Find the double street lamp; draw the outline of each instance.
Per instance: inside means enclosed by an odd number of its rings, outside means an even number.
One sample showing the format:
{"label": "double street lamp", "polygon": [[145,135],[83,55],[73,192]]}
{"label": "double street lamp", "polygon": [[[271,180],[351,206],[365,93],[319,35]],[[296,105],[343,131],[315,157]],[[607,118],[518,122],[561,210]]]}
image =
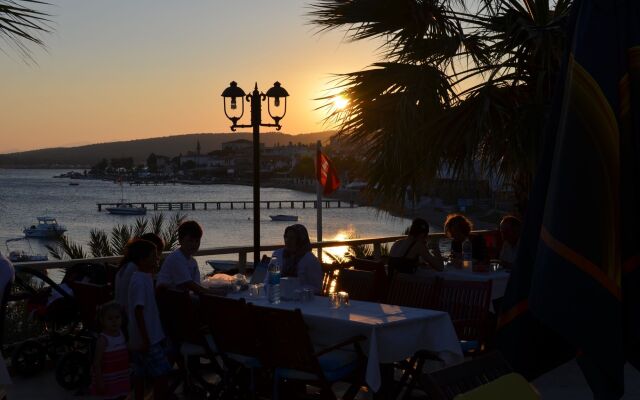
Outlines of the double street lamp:
{"label": "double street lamp", "polygon": [[[260,143],[259,139],[260,127],[274,127],[277,131],[281,129],[280,122],[286,113],[286,105],[288,93],[279,82],[275,82],[273,87],[268,90],[265,94],[259,91],[256,83],[254,90],[251,94],[247,94],[236,84],[234,80],[222,93],[225,116],[232,122],[230,129],[235,132],[237,128],[253,128],[253,194],[254,244],[254,269],[260,261]],[[251,119],[251,124],[237,124],[244,114],[245,100],[250,103]],[[267,101],[267,110],[274,123],[261,123],[262,101]]]}

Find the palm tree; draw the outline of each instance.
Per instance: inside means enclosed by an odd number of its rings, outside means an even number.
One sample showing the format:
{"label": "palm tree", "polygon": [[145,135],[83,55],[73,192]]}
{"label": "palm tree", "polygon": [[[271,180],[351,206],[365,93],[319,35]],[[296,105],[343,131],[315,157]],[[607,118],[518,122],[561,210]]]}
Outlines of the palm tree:
{"label": "palm tree", "polygon": [[43,42],[38,35],[41,33],[48,33],[50,30],[48,25],[49,21],[49,14],[39,11],[35,7],[44,7],[51,4],[34,0],[0,0],[0,38],[7,44],[15,49],[25,59],[30,60],[31,58],[28,43],[44,46]]}
{"label": "palm tree", "polygon": [[168,222],[162,213],[154,215],[151,219],[144,217],[138,218],[132,225],[120,224],[114,226],[109,234],[103,230],[97,229],[91,230],[88,243],[89,251],[84,250],[83,246],[69,239],[65,236],[60,237],[54,246],[48,245],[46,246],[51,256],[56,259],[80,259],[89,258],[89,254],[94,257],[105,257],[123,255],[126,244],[132,239],[149,232],[157,234],[164,240],[165,246],[163,250],[168,251],[174,250],[178,244],[177,227],[185,220],[186,214],[174,214]]}
{"label": "palm tree", "polygon": [[572,0],[522,0],[406,0],[398,1],[362,0],[315,0],[309,13],[311,20],[322,31],[345,27],[347,40],[383,39],[381,60],[364,70],[338,75],[334,83],[341,95],[350,99],[349,106],[341,111],[332,107],[332,96],[323,97],[321,107],[328,110],[327,121],[361,147],[367,164],[368,194],[390,208],[402,208],[409,187],[417,195],[426,192],[440,172],[447,170],[457,178],[470,177],[478,166],[484,172],[493,173],[513,185],[522,202],[526,197],[541,149],[541,135],[566,41],[564,28]]}

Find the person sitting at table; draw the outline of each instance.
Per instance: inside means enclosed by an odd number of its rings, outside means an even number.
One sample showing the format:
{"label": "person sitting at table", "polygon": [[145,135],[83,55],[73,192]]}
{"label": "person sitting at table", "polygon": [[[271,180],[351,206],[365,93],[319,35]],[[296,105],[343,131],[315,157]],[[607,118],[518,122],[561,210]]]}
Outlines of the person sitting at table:
{"label": "person sitting at table", "polygon": [[[296,224],[287,227],[284,232],[284,237],[285,247],[274,251],[272,256],[281,261],[281,277],[297,277],[301,288],[311,288],[315,294],[320,294],[322,288],[323,274],[321,263],[311,251],[311,245],[307,229],[302,224]],[[268,273],[264,281],[268,280]]]}
{"label": "person sitting at table", "polygon": [[178,236],[179,248],[168,255],[164,261],[157,276],[157,288],[167,287],[171,289],[189,290],[195,293],[210,293],[210,290],[201,285],[201,277],[197,262],[192,256],[198,251],[203,233],[201,226],[195,221],[184,221],[178,228]]}
{"label": "person sitting at table", "polygon": [[429,226],[426,220],[417,217],[413,221],[406,238],[396,241],[391,247],[388,260],[389,276],[392,276],[395,272],[408,273],[415,273],[418,267],[430,267],[439,271],[443,271],[443,261],[437,248],[433,250],[435,254],[432,254],[427,247],[426,241],[429,231]]}
{"label": "person sitting at table", "polygon": [[472,258],[474,263],[488,264],[489,258],[485,240],[482,236],[473,234],[471,232],[473,228],[471,221],[462,214],[449,214],[446,218],[444,225],[445,234],[452,239],[451,249],[454,265],[462,266],[462,243],[468,238],[472,244]]}
{"label": "person sitting at table", "polygon": [[515,259],[520,237],[522,222],[517,217],[510,215],[503,217],[500,223],[500,232],[503,240],[501,252],[499,257],[502,265],[507,268],[511,268]]}

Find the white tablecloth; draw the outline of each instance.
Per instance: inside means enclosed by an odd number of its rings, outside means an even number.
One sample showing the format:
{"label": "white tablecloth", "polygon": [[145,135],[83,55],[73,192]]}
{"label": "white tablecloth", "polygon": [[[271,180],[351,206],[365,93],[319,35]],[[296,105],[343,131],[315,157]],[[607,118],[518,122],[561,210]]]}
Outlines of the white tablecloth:
{"label": "white tablecloth", "polygon": [[[366,382],[372,390],[378,391],[381,385],[380,364],[398,361],[411,356],[419,349],[425,349],[438,353],[446,364],[453,364],[461,361],[463,357],[459,342],[449,315],[445,312],[359,301],[352,301],[348,307],[337,309],[330,308],[328,298],[316,297],[314,301],[305,303],[293,302],[282,302],[277,305],[271,304],[265,299],[245,298],[256,305],[285,309],[300,309],[309,328],[311,339],[315,344],[328,346],[357,335],[364,335],[367,339],[362,348],[368,354],[368,362],[366,370]],[[236,293],[229,296],[234,298],[244,297],[247,293]]]}
{"label": "white tablecloth", "polygon": [[449,266],[446,271],[439,272],[431,270],[421,269],[416,272],[418,274],[422,276],[439,276],[446,280],[477,281],[492,281],[492,300],[503,297],[506,290],[506,288],[510,275],[510,273],[504,271],[490,272],[474,272],[469,269],[457,269]]}

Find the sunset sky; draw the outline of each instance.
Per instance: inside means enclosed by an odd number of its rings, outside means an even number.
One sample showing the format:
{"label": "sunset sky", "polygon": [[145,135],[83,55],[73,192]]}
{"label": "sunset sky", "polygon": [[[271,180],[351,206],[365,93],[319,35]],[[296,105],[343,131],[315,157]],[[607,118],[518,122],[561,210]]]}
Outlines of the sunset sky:
{"label": "sunset sky", "polygon": [[15,51],[0,42],[0,70],[4,77],[0,97],[0,153],[57,146],[65,146],[201,132],[229,132],[229,122],[223,114],[221,93],[233,79],[247,92],[257,83],[264,92],[277,80],[289,91],[288,112],[282,123],[284,132],[295,134],[327,129],[321,123],[324,114],[314,110],[320,103],[313,100],[330,87],[331,74],[362,69],[374,61],[379,43],[344,43],[344,32],[316,33],[317,28],[307,23],[308,0],[191,0],[187,1],[151,0],[48,0],[55,5],[44,9],[52,15],[54,33],[42,36],[47,45],[46,51],[32,46],[35,63],[27,65]]}

